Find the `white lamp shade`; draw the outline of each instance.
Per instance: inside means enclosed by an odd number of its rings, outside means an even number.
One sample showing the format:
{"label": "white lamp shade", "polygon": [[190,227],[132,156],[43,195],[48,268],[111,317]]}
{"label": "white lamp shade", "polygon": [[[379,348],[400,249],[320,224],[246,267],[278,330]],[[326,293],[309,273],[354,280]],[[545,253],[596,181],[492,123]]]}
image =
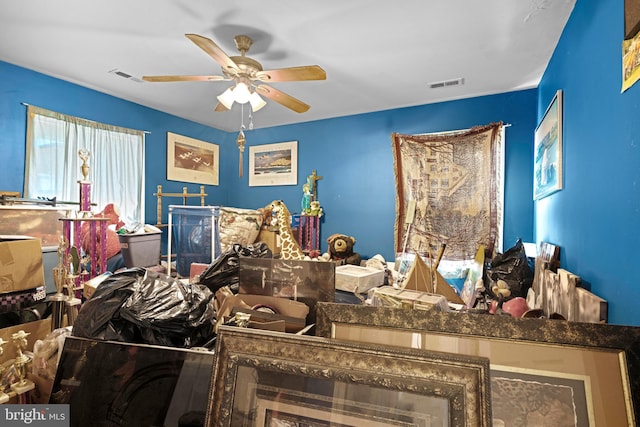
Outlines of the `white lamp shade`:
{"label": "white lamp shade", "polygon": [[266,103],[256,92],[252,92],[249,98],[249,101],[251,105],[253,113],[259,110],[264,107]]}
{"label": "white lamp shade", "polygon": [[226,89],[221,95],[217,96],[218,101],[228,109],[231,109],[232,106],[234,101],[234,94],[231,88]]}
{"label": "white lamp shade", "polygon": [[246,84],[242,82],[238,82],[233,90],[233,93],[235,101],[241,104],[247,103],[249,100],[251,94]]}

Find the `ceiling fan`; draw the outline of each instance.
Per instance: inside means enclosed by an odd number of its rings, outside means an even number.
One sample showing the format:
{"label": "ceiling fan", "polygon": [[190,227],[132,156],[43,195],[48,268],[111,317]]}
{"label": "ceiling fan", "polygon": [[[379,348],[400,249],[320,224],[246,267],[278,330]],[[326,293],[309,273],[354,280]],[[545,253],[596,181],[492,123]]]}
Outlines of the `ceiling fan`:
{"label": "ceiling fan", "polygon": [[233,81],[234,85],[230,87],[217,97],[218,101],[215,111],[228,111],[235,101],[242,104],[249,102],[254,112],[261,108],[267,103],[259,96],[262,95],[298,113],[302,113],[310,109],[309,105],[287,94],[264,83],[274,82],[321,80],[326,80],[326,73],[321,67],[316,65],[285,68],[270,70],[264,70],[261,63],[246,55],[253,42],[249,36],[243,35],[238,35],[233,38],[241,56],[229,56],[213,41],[205,37],[195,34],[184,34],[189,39],[221,65],[223,75],[187,75],[165,76],[142,76],[143,80],[150,82],[216,81]]}

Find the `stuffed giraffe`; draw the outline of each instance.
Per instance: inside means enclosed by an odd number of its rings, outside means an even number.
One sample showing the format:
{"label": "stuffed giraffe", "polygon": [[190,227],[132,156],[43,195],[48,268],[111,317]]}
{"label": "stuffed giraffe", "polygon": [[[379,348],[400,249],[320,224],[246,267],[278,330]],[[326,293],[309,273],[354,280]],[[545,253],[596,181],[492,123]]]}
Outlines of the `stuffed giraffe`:
{"label": "stuffed giraffe", "polygon": [[278,227],[281,244],[281,250],[280,255],[283,260],[305,260],[305,255],[293,235],[290,224],[291,224],[291,218],[290,213],[282,200],[274,200],[269,206],[272,211],[276,216],[276,226]]}

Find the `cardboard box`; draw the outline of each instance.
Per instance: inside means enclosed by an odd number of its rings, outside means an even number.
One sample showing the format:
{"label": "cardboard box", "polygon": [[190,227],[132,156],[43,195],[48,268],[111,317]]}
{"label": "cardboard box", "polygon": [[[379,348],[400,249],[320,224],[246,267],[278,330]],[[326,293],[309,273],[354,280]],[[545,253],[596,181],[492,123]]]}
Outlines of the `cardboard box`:
{"label": "cardboard box", "polygon": [[44,339],[51,330],[51,318],[47,318],[41,320],[20,324],[0,329],[0,338],[9,343],[3,346],[4,351],[2,355],[0,355],[0,364],[16,358],[17,354],[16,348],[12,341],[12,335],[22,330],[28,333],[26,351],[32,352],[35,341]]}
{"label": "cardboard box", "polygon": [[335,289],[345,291],[352,292],[365,293],[372,288],[382,286],[384,283],[384,271],[382,270],[354,265],[342,265],[335,268]]}
{"label": "cardboard box", "polygon": [[15,236],[0,236],[0,270],[0,293],[13,292],[37,288],[45,285],[41,243],[39,239],[32,239]]}
{"label": "cardboard box", "polygon": [[382,286],[382,287],[371,289],[368,294],[368,298],[371,302],[371,306],[384,306],[408,308],[427,310],[444,311],[449,311],[447,299],[442,295],[412,290],[394,288],[391,286]]}
{"label": "cardboard box", "polygon": [[[282,332],[298,332],[306,326],[306,319],[309,312],[309,308],[306,304],[284,298],[262,295],[240,294],[231,294],[222,288],[216,292],[218,320],[216,328],[239,311],[251,315],[251,321],[265,324],[272,323],[282,323]],[[260,307],[271,307],[276,314],[270,315],[267,313],[260,311]]]}
{"label": "cardboard box", "polygon": [[84,283],[83,291],[83,295],[85,299],[90,299],[93,295],[98,286],[106,279],[114,273],[106,271],[106,272],[92,278]]}
{"label": "cardboard box", "polygon": [[255,242],[263,242],[267,245],[274,255],[279,255],[281,250],[281,244],[279,234],[277,231],[266,229],[261,229]]}
{"label": "cardboard box", "polygon": [[315,307],[318,301],[327,302],[335,302],[335,263],[331,262],[274,259],[270,258],[256,258],[240,257],[239,262],[239,294],[265,295],[302,302],[309,306],[309,314],[307,318],[307,324],[315,323]]}

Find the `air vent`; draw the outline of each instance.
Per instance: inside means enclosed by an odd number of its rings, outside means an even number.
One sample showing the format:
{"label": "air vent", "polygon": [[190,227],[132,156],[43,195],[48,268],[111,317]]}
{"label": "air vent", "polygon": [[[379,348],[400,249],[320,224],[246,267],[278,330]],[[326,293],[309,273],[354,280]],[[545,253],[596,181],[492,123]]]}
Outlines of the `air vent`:
{"label": "air vent", "polygon": [[109,73],[114,74],[123,78],[125,78],[134,81],[138,83],[142,83],[144,81],[140,79],[129,74],[118,69],[113,69],[109,71]]}
{"label": "air vent", "polygon": [[429,86],[431,89],[447,87],[460,85],[464,84],[464,78],[457,78],[459,79],[455,79],[437,82],[430,83]]}

